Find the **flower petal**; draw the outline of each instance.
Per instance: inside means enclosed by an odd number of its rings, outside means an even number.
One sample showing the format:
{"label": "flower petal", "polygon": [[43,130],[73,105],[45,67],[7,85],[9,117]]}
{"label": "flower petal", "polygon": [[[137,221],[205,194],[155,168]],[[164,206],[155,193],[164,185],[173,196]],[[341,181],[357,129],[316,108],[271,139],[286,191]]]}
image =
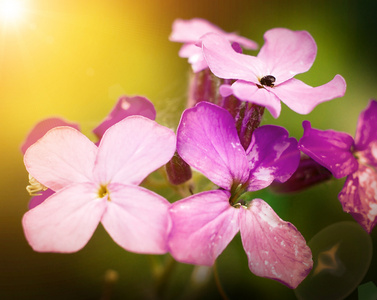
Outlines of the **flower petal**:
{"label": "flower petal", "polygon": [[312,256],[310,248],[306,245],[306,241],[297,229],[291,223],[283,221],[278,216],[267,203],[260,199],[254,199],[248,209],[241,209],[240,218],[240,229],[242,242],[248,258],[249,266],[251,272],[258,276],[270,278],[278,281],[286,285],[291,288],[296,288],[301,281],[308,275],[312,267]]}
{"label": "flower petal", "polygon": [[303,124],[304,130],[304,134],[299,143],[299,149],[316,161],[331,171],[335,178],[341,178],[356,171],[358,168],[358,162],[351,152],[351,148],[353,145],[353,138],[348,134],[331,130],[323,131],[311,128],[311,125],[309,121],[304,121]]}
{"label": "flower petal", "polygon": [[78,125],[79,124],[75,123],[68,122],[60,118],[54,117],[56,118],[48,118],[41,121],[37,123],[29,133],[22,145],[21,148],[22,153],[25,154],[26,150],[33,144],[47,133],[50,129],[61,126],[69,126],[78,130],[80,130]]}
{"label": "flower petal", "polygon": [[214,183],[225,189],[230,189],[234,180],[241,182],[245,182],[248,177],[248,165],[245,152],[240,142],[235,126],[235,122],[229,112],[222,108],[210,103],[204,102],[200,102],[196,107],[186,110],[183,114],[177,130],[177,150],[182,159],[202,173]]}
{"label": "flower petal", "polygon": [[93,184],[85,183],[79,183],[68,187],[57,192],[51,196],[42,203],[25,213],[22,221],[26,238],[33,249],[40,252],[60,252],[69,253],[78,251],[86,245],[98,225],[106,206],[107,201],[96,197],[96,188]]}
{"label": "flower petal", "polygon": [[294,111],[300,114],[308,114],[320,103],[344,96],[346,88],[346,83],[342,76],[336,75],[331,81],[323,85],[316,87],[312,87],[299,80],[293,78],[281,84],[274,86],[271,90],[278,98]]}
{"label": "flower petal", "polygon": [[258,79],[266,75],[266,67],[262,61],[259,58],[238,53],[233,49],[229,41],[224,37],[218,34],[210,33],[202,36],[202,43],[203,53],[209,67],[216,76],[226,79],[240,79],[258,84],[260,80]]}
{"label": "flower petal", "polygon": [[138,184],[149,174],[169,161],[175,151],[176,139],[173,131],[147,118],[140,116],[131,116],[114,125],[106,131],[101,141],[98,151],[98,158],[95,169],[95,174],[99,183],[116,182],[128,184]]}
{"label": "flower petal", "polygon": [[360,164],[358,170],[348,176],[341,192],[339,193],[338,197],[343,207],[343,211],[350,213],[359,224],[370,234],[377,222],[377,172],[370,167]]}
{"label": "flower petal", "polygon": [[55,193],[55,192],[50,189],[45,190],[47,191],[41,191],[40,195],[35,196],[31,198],[28,204],[28,208],[31,209],[39,205],[45,201],[49,197]]}
{"label": "flower petal", "polygon": [[270,92],[270,88],[259,88],[256,84],[247,82],[242,80],[238,80],[231,85],[222,85],[220,88],[220,92],[224,97],[232,94],[241,100],[251,102],[256,104],[262,106],[266,107],[274,118],[276,118],[280,115],[281,109],[281,104],[280,99]]}
{"label": "flower petal", "polygon": [[45,136],[29,147],[24,156],[24,161],[26,168],[30,174],[34,178],[45,186],[56,191],[73,183],[84,182],[91,182],[93,177],[92,173],[97,153],[97,148],[88,138],[78,131],[70,127],[56,127],[47,132]]}
{"label": "flower petal", "polygon": [[238,216],[239,210],[230,206],[229,201],[230,194],[225,191],[218,190],[200,193],[176,202],[171,206],[170,211],[172,222],[172,228],[169,237],[169,251],[176,260],[185,263],[211,266],[216,259],[230,242],[239,230],[238,221]]}
{"label": "flower petal", "polygon": [[269,72],[263,75],[273,75],[276,79],[276,85],[291,78],[297,74],[308,71],[311,67],[316,57],[317,47],[315,41],[309,33],[305,31],[294,31],[283,28],[275,28],[268,31],[264,34],[264,38],[265,42],[257,56],[261,60],[265,63]]}
{"label": "flower petal", "polygon": [[[361,113],[359,117],[355,138],[355,145],[357,151],[365,150],[372,142],[377,140],[377,101],[372,99],[369,103],[367,108],[363,111]],[[376,162],[377,160],[377,153],[376,155]]]}
{"label": "flower petal", "polygon": [[150,191],[138,186],[118,184],[108,184],[109,194],[109,199],[107,209],[103,216],[101,221],[104,227],[114,241],[126,250],[138,253],[159,254],[167,253],[167,239],[170,222],[168,210],[170,203],[162,197]]}
{"label": "flower petal", "polygon": [[185,20],[179,19],[175,20],[173,24],[173,29],[171,34],[169,38],[170,41],[186,43],[195,43],[205,34],[210,32],[220,34],[225,36],[229,41],[236,42],[248,49],[255,49],[259,46],[255,42],[246,38],[240,36],[234,33],[227,33],[217,26],[211,23],[204,19],[198,18],[194,18],[190,20]]}
{"label": "flower petal", "polygon": [[268,186],[275,180],[282,182],[287,181],[297,169],[300,159],[300,152],[297,147],[297,141],[293,138],[289,138],[289,134],[287,130],[282,127],[271,125],[265,125],[256,129],[253,134],[252,140],[249,147],[246,152],[249,160],[250,175],[248,191],[252,191],[259,190]]}
{"label": "flower petal", "polygon": [[141,115],[154,121],[156,116],[156,111],[152,102],[150,102],[147,98],[140,96],[132,96],[134,97],[122,96],[118,101],[110,113],[102,123],[95,128],[93,132],[100,140],[103,135],[108,128],[129,116],[136,115]]}

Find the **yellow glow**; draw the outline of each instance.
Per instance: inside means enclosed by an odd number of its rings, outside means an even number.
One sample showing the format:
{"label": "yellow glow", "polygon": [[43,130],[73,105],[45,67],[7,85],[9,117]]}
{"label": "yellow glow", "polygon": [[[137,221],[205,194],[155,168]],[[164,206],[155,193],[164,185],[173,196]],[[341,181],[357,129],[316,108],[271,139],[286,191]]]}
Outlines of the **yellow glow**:
{"label": "yellow glow", "polygon": [[25,6],[23,1],[11,0],[4,0],[0,1],[0,11],[1,19],[5,21],[16,21],[22,18],[24,14],[25,10]]}

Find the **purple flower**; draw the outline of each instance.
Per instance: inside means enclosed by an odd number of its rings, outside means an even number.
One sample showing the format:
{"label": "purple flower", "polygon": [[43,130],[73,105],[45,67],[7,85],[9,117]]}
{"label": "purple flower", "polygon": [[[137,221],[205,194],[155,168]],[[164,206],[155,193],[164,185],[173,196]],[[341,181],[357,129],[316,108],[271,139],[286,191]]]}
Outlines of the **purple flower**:
{"label": "purple flower", "polygon": [[198,72],[207,68],[208,66],[203,56],[199,41],[204,34],[212,32],[222,35],[227,40],[235,43],[235,47],[239,48],[240,45],[247,49],[257,49],[258,45],[253,41],[233,33],[228,33],[204,19],[196,18],[189,20],[184,20],[178,19],[173,22],[173,30],[169,38],[170,41],[184,43],[179,52],[179,57],[188,58],[194,72]]}
{"label": "purple flower", "polygon": [[171,208],[172,228],[169,237],[169,249],[174,258],[185,263],[204,265],[211,265],[240,230],[243,245],[248,258],[250,270],[256,275],[275,279],[294,289],[305,278],[312,266],[311,252],[300,232],[291,223],[281,220],[268,204],[261,199],[255,199],[250,202],[243,197],[245,192],[259,190],[268,186],[273,180],[286,181],[296,169],[300,158],[296,139],[288,137],[287,131],[283,128],[270,125],[260,127],[255,130],[249,148],[245,151],[240,142],[235,126],[235,122],[229,112],[211,103],[202,102],[183,113],[177,132],[177,151],[186,162],[199,171],[221,188],[217,190],[202,192],[174,203]]}
{"label": "purple flower", "polygon": [[303,125],[304,129],[304,134],[299,143],[300,150],[310,156],[316,161],[330,170],[336,178],[341,178],[347,176],[344,186],[338,197],[343,207],[344,211],[350,213],[361,226],[369,233],[370,233],[377,222],[377,101],[371,100],[367,108],[360,114],[354,140],[349,134],[330,130],[323,131],[311,128],[310,122],[304,121]]}
{"label": "purple flower", "polygon": [[77,251],[84,247],[100,222],[116,243],[131,252],[161,254],[167,252],[167,239],[170,222],[168,210],[170,203],[160,196],[144,188],[138,186],[145,177],[168,161],[174,154],[176,141],[174,132],[143,116],[131,116],[114,125],[106,131],[98,147],[78,131],[70,127],[57,127],[49,131],[26,151],[24,161],[29,174],[41,184],[55,192],[43,202],[25,213],[22,222],[26,238],[33,249],[40,252],[60,252],[69,253]]}
{"label": "purple flower", "polygon": [[210,69],[216,76],[226,79],[237,79],[232,85],[225,85],[221,87],[221,93],[225,96],[233,94],[241,100],[248,101],[264,106],[268,109],[274,118],[279,117],[281,110],[280,100],[297,113],[304,114],[310,113],[318,104],[344,95],[346,87],[345,81],[340,75],[336,75],[333,80],[319,87],[312,87],[293,77],[297,74],[308,71],[314,62],[317,50],[316,43],[310,34],[305,31],[293,31],[282,28],[276,28],[268,31],[264,34],[265,43],[256,57],[238,53],[232,48],[227,39],[215,33],[206,34],[202,39],[203,53]]}

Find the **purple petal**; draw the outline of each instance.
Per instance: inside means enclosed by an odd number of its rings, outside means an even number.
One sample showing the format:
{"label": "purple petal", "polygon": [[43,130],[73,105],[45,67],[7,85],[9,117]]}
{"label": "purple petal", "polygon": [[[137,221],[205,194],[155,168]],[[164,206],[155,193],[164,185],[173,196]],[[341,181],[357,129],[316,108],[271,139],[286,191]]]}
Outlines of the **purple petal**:
{"label": "purple petal", "polygon": [[346,88],[345,80],[340,75],[336,75],[331,81],[323,85],[316,87],[312,87],[307,85],[301,81],[293,78],[281,84],[274,86],[271,90],[278,98],[294,111],[300,114],[308,114],[320,103],[344,96]]}
{"label": "purple petal", "polygon": [[297,74],[308,71],[311,67],[316,57],[317,47],[315,41],[309,33],[305,31],[293,31],[283,28],[277,28],[267,31],[264,35],[265,43],[261,49],[257,57],[263,61],[266,65],[270,73],[265,75],[273,75],[276,79],[276,85],[291,78]]}
{"label": "purple petal", "polygon": [[300,160],[300,153],[297,147],[297,142],[295,138],[290,138],[287,130],[281,127],[272,125],[266,125],[260,127],[255,130],[249,147],[246,152],[249,161],[250,175],[248,190],[251,191],[259,190],[268,186],[275,180],[282,182],[286,182],[296,170]]}
{"label": "purple petal", "polygon": [[105,120],[92,131],[100,140],[108,128],[129,116],[136,115],[141,115],[152,120],[154,120],[156,116],[156,112],[153,103],[146,98],[141,96],[135,96],[131,97],[123,96],[118,101],[115,106]]}
{"label": "purple petal", "polygon": [[322,131],[316,129],[312,129],[309,121],[304,121],[303,124],[304,130],[304,134],[299,143],[299,149],[316,161],[331,171],[335,178],[341,178],[356,171],[358,168],[358,162],[351,152],[351,148],[353,145],[353,138],[348,134],[331,130]]}
{"label": "purple petal", "polygon": [[333,177],[330,171],[309,157],[303,154],[300,161],[299,165],[297,169],[291,177],[284,183],[275,182],[274,181],[270,187],[274,192],[281,193],[289,193],[301,191],[328,180]]}
{"label": "purple petal", "polygon": [[47,198],[54,194],[55,192],[50,189],[45,190],[47,191],[41,191],[41,195],[35,196],[31,198],[28,204],[28,206],[29,210],[39,205],[44,202]]}
{"label": "purple petal", "polygon": [[[361,151],[366,149],[373,141],[377,141],[377,100],[371,100],[367,108],[363,111],[361,113],[359,117],[355,138],[355,147],[357,151]],[[376,156],[376,162],[377,160],[377,154]]]}
{"label": "purple petal", "polygon": [[96,188],[93,184],[84,183],[80,183],[61,190],[51,196],[42,203],[25,213],[22,222],[26,238],[33,249],[40,252],[61,252],[68,253],[75,252],[84,247],[91,237],[97,226],[106,208],[106,199],[95,198]]}
{"label": "purple petal", "polygon": [[109,194],[109,199],[107,209],[103,216],[101,221],[104,227],[114,241],[126,250],[138,253],[159,254],[167,253],[167,239],[170,221],[168,210],[170,203],[162,197],[150,191],[138,186],[117,184],[108,184]]}
{"label": "purple petal", "polygon": [[138,184],[148,175],[153,171],[167,163],[174,154],[176,142],[175,135],[173,131],[147,118],[140,116],[131,116],[114,125],[106,131],[101,141],[98,151],[98,157],[94,172],[97,177],[98,183],[115,182],[129,184]]}
{"label": "purple petal", "polygon": [[248,209],[241,209],[240,220],[240,228],[242,243],[248,258],[249,266],[251,272],[258,276],[270,278],[281,282],[291,288],[296,288],[300,283],[309,273],[313,265],[311,251],[304,238],[292,223],[282,221],[267,203],[260,199],[254,199]]}
{"label": "purple petal", "polygon": [[64,120],[60,118],[48,118],[44,120],[43,120],[36,124],[32,130],[29,133],[22,145],[21,148],[22,153],[25,154],[26,150],[33,144],[47,133],[50,129],[61,126],[68,126],[76,129],[80,131],[79,126],[77,123],[73,123],[67,122]]}
{"label": "purple petal", "polygon": [[239,210],[230,206],[229,201],[230,194],[225,191],[218,190],[216,191],[203,192],[176,202],[171,206],[170,213],[172,220],[172,228],[169,237],[169,244],[170,252],[176,260],[186,263],[211,266],[239,230],[238,219]]}
{"label": "purple petal", "polygon": [[202,37],[202,45],[204,56],[211,71],[218,77],[226,79],[240,79],[258,84],[259,84],[259,78],[262,78],[267,73],[266,67],[262,61],[256,57],[251,56],[238,53],[233,49],[229,41],[224,37],[217,34],[209,33]]}
{"label": "purple petal", "polygon": [[229,190],[234,180],[241,183],[246,181],[248,177],[248,165],[244,149],[240,143],[236,129],[234,120],[228,111],[213,104],[205,102],[200,102],[196,107],[186,110],[183,114],[177,130],[177,150],[182,159],[209,178],[212,182],[225,189]]}
{"label": "purple petal", "polygon": [[377,222],[377,173],[373,168],[360,164],[358,170],[348,176],[342,190],[339,194],[338,197],[343,207],[343,211],[350,213],[359,224],[370,234]]}
{"label": "purple petal", "polygon": [[270,92],[270,88],[259,88],[256,84],[247,82],[242,80],[238,80],[231,85],[222,85],[220,88],[220,92],[223,96],[227,96],[232,94],[241,100],[251,102],[256,104],[262,106],[266,107],[270,112],[273,117],[276,118],[280,115],[281,109],[281,104],[280,99],[275,96],[275,94]]}
{"label": "purple petal", "polygon": [[78,131],[70,127],[56,127],[47,132],[45,136],[29,147],[24,156],[24,161],[26,168],[32,177],[45,186],[55,191],[60,189],[73,183],[84,182],[91,182],[93,178],[93,169],[97,153],[97,148],[88,138]]}

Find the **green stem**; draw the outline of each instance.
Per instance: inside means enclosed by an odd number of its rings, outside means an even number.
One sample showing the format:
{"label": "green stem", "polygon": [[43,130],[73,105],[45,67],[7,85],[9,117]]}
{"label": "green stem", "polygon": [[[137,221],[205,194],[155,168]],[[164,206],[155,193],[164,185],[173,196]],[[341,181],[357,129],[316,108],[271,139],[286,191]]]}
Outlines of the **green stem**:
{"label": "green stem", "polygon": [[155,282],[155,290],[157,298],[158,299],[163,299],[165,294],[169,279],[177,263],[170,255],[167,255],[165,263],[158,272],[155,272],[156,281]]}
{"label": "green stem", "polygon": [[219,292],[223,300],[230,300],[228,296],[226,294],[221,284],[218,273],[216,263],[216,261],[213,267],[214,276],[216,285]]}

